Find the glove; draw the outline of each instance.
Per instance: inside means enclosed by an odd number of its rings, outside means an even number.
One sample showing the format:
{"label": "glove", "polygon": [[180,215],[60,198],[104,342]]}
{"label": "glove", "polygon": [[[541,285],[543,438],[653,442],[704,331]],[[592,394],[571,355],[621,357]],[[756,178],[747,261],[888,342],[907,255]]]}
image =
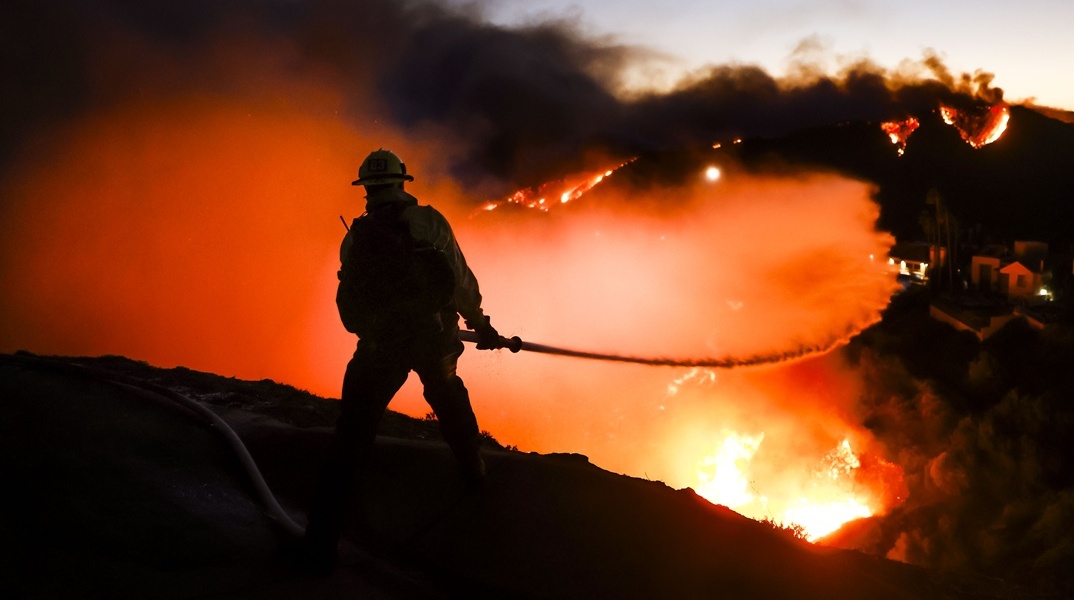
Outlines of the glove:
{"label": "glove", "polygon": [[478,341],[475,347],[480,350],[492,350],[502,348],[501,337],[496,329],[491,325],[489,317],[486,316],[483,322],[475,324],[467,323],[478,335]]}

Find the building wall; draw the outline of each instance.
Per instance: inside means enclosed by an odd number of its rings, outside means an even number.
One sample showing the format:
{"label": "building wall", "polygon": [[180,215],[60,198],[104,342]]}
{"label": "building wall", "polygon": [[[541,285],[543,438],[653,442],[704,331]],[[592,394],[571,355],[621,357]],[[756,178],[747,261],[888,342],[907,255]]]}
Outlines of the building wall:
{"label": "building wall", "polygon": [[1000,270],[1000,291],[1010,298],[1016,298],[1027,299],[1037,293],[1041,285],[1041,276],[1018,262],[1013,262]]}
{"label": "building wall", "polygon": [[985,256],[973,256],[971,264],[971,281],[974,286],[987,291],[993,291],[998,289],[999,282],[1000,258]]}

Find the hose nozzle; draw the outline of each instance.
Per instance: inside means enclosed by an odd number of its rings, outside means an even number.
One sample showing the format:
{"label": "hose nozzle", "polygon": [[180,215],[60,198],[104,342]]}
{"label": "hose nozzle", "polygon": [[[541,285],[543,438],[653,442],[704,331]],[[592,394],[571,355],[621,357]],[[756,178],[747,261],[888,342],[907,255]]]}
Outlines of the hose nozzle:
{"label": "hose nozzle", "polygon": [[[523,348],[523,342],[517,335],[509,338],[501,335],[498,341],[497,348],[504,348],[508,349],[513,353],[517,353]],[[460,330],[460,339],[467,342],[476,343],[480,340],[479,336],[475,331],[467,330]]]}
{"label": "hose nozzle", "polygon": [[508,349],[513,353],[517,353],[521,350],[523,343],[519,336],[513,336],[509,338],[501,335],[499,338],[499,347]]}

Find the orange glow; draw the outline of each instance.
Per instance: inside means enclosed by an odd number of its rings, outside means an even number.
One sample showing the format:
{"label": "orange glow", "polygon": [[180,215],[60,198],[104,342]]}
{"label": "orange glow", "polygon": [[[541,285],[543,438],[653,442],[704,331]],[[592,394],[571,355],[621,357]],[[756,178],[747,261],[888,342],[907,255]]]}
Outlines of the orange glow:
{"label": "orange glow", "polygon": [[964,110],[958,110],[949,106],[941,105],[940,114],[944,121],[958,130],[963,140],[975,148],[979,148],[997,141],[1007,129],[1010,116],[1009,108],[1004,105],[997,105],[976,111]]}
{"label": "orange glow", "polygon": [[[0,334],[0,349],[80,355],[121,354],[163,366],[179,365],[252,379],[273,378],[329,396],[338,396],[340,374],[354,343],[340,328],[333,303],[339,240],[344,232],[338,215],[358,216],[362,195],[345,180],[356,172],[356,155],[370,147],[391,146],[394,133],[369,130],[365,139],[341,125],[329,109],[298,111],[287,98],[275,103],[267,92],[254,110],[247,101],[195,95],[163,101],[134,102],[39,136],[40,152],[63,159],[37,162],[31,153],[4,183],[5,221],[11,228],[2,242],[0,308],[7,322]],[[336,98],[316,85],[295,89],[280,85],[280,94],[308,98],[312,104],[331,107]]]}
{"label": "orange glow", "polygon": [[905,152],[907,141],[911,134],[919,128],[920,124],[918,119],[914,117],[909,117],[903,120],[890,121],[881,123],[882,130],[887,133],[892,142],[897,148],[898,155],[902,156]]}
{"label": "orange glow", "polygon": [[[727,168],[717,187],[698,176],[679,186],[620,197],[599,185],[563,219],[499,218],[496,213],[480,212],[456,226],[497,327],[531,341],[589,350],[649,356],[752,356],[843,339],[876,321],[897,285],[885,262],[868,258],[888,255],[891,237],[875,230],[876,208],[868,185],[831,175],[751,176]],[[467,353],[460,368],[484,427],[526,450],[581,452],[603,468],[689,487],[750,517],[801,521],[813,537],[823,536],[840,515],[861,516],[855,502],[877,514],[899,502],[885,489],[898,489],[902,473],[873,469],[884,449],[869,449],[870,434],[854,423],[852,407],[858,396],[856,377],[834,353],[769,368],[740,370],[664,369],[572,360],[536,354]],[[836,460],[845,438],[864,465],[853,470]],[[816,474],[826,464],[828,477]]]}

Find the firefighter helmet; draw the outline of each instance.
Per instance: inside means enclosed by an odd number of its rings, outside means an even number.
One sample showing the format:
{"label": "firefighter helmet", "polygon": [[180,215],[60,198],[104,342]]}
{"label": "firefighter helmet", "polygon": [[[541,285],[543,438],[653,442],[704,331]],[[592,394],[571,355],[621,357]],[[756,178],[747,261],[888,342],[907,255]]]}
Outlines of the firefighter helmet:
{"label": "firefighter helmet", "polygon": [[407,174],[405,164],[391,151],[380,149],[369,154],[359,167],[358,179],[352,182],[352,185],[358,186],[387,184],[414,180],[413,176]]}

